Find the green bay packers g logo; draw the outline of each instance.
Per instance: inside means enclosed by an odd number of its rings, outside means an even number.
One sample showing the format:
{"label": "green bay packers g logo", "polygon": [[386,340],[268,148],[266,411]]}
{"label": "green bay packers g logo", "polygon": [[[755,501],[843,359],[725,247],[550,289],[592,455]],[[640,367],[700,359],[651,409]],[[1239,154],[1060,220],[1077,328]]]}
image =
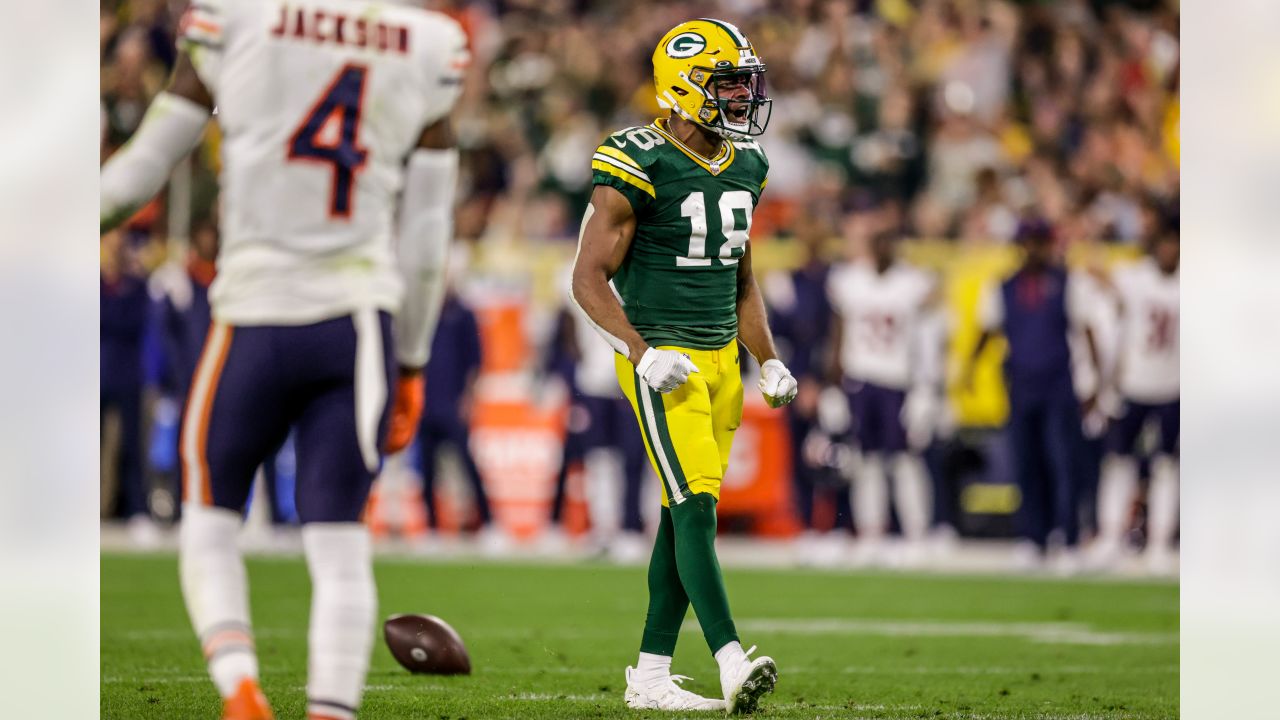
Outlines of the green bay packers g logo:
{"label": "green bay packers g logo", "polygon": [[707,45],[705,38],[696,32],[684,32],[672,38],[666,46],[666,52],[669,57],[682,59],[692,57],[700,53]]}

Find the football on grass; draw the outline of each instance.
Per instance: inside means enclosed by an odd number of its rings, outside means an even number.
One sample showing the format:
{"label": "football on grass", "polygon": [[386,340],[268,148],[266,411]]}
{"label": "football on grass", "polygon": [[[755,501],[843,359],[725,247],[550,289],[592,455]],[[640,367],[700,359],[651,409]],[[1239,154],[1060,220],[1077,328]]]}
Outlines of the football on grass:
{"label": "football on grass", "polygon": [[470,674],[471,666],[468,654],[461,638],[453,628],[440,618],[430,615],[402,614],[389,617],[384,624],[384,635],[387,646],[397,661],[411,673],[449,675],[458,674]]}

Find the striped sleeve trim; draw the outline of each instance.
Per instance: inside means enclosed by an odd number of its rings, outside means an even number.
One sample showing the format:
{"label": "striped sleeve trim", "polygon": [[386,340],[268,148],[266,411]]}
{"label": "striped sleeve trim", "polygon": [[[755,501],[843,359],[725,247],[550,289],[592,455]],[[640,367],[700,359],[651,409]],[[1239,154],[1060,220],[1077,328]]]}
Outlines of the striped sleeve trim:
{"label": "striped sleeve trim", "polygon": [[181,40],[205,46],[218,47],[223,43],[223,29],[220,14],[214,9],[207,5],[191,5],[183,15],[179,24],[178,33]]}
{"label": "striped sleeve trim", "polygon": [[636,174],[638,172],[623,167],[618,164],[609,162],[596,156],[592,162],[592,169],[613,176],[642,191],[651,197],[656,199],[656,192],[653,185],[647,179]]}
{"label": "striped sleeve trim", "polygon": [[188,35],[180,37],[180,42],[185,46],[195,46],[217,50],[221,49],[222,43],[214,41],[201,37],[195,37]]}
{"label": "striped sleeve trim", "polygon": [[[596,156],[604,155],[623,164],[635,174],[643,176],[644,174],[640,164],[624,152],[608,145],[602,145],[596,149]],[[646,175],[644,179],[648,179]]]}
{"label": "striped sleeve trim", "polygon": [[472,58],[470,53],[465,44],[453,51],[446,64],[446,69],[441,75],[439,82],[443,85],[461,85],[465,79],[465,74],[471,64]]}
{"label": "striped sleeve trim", "polygon": [[597,152],[593,157],[593,162],[598,161],[614,166],[631,174],[647,182],[652,182],[648,175],[641,170],[624,162],[619,161],[609,156]]}

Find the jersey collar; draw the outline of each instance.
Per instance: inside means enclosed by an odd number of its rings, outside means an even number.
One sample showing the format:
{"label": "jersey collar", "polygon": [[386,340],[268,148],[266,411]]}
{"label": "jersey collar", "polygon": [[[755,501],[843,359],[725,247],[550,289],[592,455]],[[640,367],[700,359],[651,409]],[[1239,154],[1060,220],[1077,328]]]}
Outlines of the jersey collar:
{"label": "jersey collar", "polygon": [[694,151],[678,139],[669,131],[666,118],[661,118],[654,121],[650,126],[657,131],[685,155],[714,176],[718,175],[728,168],[735,158],[735,151],[731,140],[725,139],[719,152],[716,157],[709,160]]}

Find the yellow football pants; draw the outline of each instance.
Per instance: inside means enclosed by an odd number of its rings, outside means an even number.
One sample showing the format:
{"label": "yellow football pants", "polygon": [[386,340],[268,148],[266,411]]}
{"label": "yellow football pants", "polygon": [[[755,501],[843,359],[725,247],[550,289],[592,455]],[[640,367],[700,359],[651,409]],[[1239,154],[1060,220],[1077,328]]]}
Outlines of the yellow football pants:
{"label": "yellow football pants", "polygon": [[659,349],[679,351],[689,356],[699,372],[690,374],[687,382],[670,393],[661,394],[642,382],[628,358],[615,354],[615,366],[621,388],[635,411],[650,461],[662,482],[664,506],[681,503],[691,493],[707,492],[718,500],[722,480],[727,467],[734,434],[742,420],[743,394],[737,340],[717,350],[703,350],[659,345]]}

